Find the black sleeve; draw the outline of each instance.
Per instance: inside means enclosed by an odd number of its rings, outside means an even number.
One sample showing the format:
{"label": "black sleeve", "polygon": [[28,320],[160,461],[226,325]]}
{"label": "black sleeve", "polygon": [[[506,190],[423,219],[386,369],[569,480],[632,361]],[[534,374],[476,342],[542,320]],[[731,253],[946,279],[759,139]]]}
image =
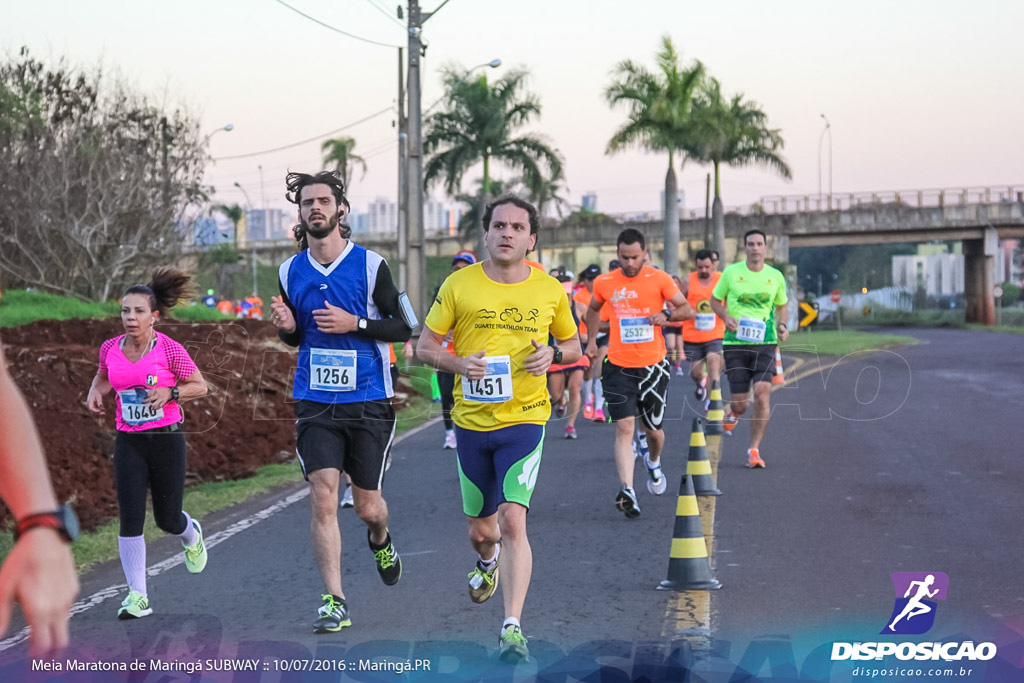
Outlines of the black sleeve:
{"label": "black sleeve", "polygon": [[278,329],[278,335],[280,340],[287,345],[293,347],[298,347],[300,343],[301,335],[298,325],[298,318],[296,310],[286,293],[279,280],[279,290],[282,297],[282,300],[291,311],[294,319],[296,320],[296,329],[289,334],[282,329]]}
{"label": "black sleeve", "polygon": [[400,313],[399,293],[386,262],[382,262],[377,272],[377,277],[373,288],[372,297],[381,315],[381,320],[367,320],[367,330],[356,330],[354,333],[360,336],[387,342],[405,342],[411,338],[412,330],[405,322]]}

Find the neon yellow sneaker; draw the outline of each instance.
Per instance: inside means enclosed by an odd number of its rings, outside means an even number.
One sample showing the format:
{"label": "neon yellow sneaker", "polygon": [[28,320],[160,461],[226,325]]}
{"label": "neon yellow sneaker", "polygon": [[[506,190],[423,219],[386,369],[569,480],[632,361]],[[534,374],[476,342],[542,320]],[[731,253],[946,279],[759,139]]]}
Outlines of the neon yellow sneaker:
{"label": "neon yellow sneaker", "polygon": [[499,574],[497,561],[493,568],[489,571],[482,569],[478,561],[473,571],[468,574],[469,594],[473,602],[478,603],[483,603],[495,593],[497,586]]}
{"label": "neon yellow sneaker", "polygon": [[152,609],[149,607],[148,598],[133,588],[122,602],[117,614],[118,618],[122,620],[141,618],[152,614]]}
{"label": "neon yellow sneaker", "polygon": [[196,543],[190,546],[184,546],[185,552],[185,563],[187,570],[191,573],[196,574],[202,572],[206,566],[208,558],[208,554],[204,542],[202,530],[199,522],[193,519],[192,523],[195,529],[197,535],[197,539]]}
{"label": "neon yellow sneaker", "polygon": [[527,645],[527,640],[522,634],[520,626],[510,624],[503,629],[499,639],[499,660],[503,662],[513,664],[528,661],[529,657],[529,653]]}

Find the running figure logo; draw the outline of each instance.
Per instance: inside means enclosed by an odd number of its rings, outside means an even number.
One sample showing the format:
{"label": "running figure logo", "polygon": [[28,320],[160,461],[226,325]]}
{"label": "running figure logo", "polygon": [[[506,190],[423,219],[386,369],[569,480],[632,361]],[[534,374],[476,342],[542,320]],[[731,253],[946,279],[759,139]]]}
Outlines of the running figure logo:
{"label": "running figure logo", "polygon": [[948,576],[942,572],[895,572],[890,575],[893,583],[895,594],[894,607],[887,626],[883,629],[882,634],[923,634],[933,626],[937,604],[934,600],[945,600],[949,582]]}

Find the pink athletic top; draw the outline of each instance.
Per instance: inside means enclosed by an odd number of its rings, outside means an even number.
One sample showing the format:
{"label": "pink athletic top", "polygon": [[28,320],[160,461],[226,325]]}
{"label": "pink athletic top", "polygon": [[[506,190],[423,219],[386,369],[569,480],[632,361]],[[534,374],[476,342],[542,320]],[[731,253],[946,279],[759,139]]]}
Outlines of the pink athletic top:
{"label": "pink athletic top", "polygon": [[120,347],[125,334],[108,340],[102,344],[99,354],[99,372],[106,372],[109,381],[116,394],[117,413],[116,424],[118,431],[137,432],[171,425],[182,421],[183,417],[179,404],[175,401],[170,401],[159,411],[140,405],[149,389],[161,387],[172,387],[196,373],[198,369],[182,345],[157,331],[155,346],[135,363],[130,362]]}

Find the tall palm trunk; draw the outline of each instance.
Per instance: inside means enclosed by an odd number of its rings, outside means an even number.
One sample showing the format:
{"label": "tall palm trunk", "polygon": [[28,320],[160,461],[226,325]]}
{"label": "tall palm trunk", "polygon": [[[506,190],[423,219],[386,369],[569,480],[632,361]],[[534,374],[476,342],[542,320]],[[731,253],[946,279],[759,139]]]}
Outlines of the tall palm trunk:
{"label": "tall palm trunk", "polygon": [[673,156],[670,152],[669,159],[670,161],[665,182],[664,229],[664,269],[671,275],[679,275],[679,210],[677,198],[678,192],[677,178],[674,169]]}
{"label": "tall palm trunk", "polygon": [[714,249],[720,254],[719,269],[723,269],[726,265],[725,238],[724,213],[724,207],[720,195],[719,170],[719,164],[716,160],[714,163],[714,180],[715,188],[714,200],[712,206],[712,218],[714,233]]}
{"label": "tall palm trunk", "polygon": [[[479,208],[479,214],[482,220],[487,204],[491,201],[490,192],[489,161],[489,156],[485,155],[483,158],[483,178],[481,188],[481,194]],[[475,248],[477,256],[477,260],[480,261],[490,258],[484,242],[484,233],[482,222],[477,224],[476,229],[477,240]]]}

